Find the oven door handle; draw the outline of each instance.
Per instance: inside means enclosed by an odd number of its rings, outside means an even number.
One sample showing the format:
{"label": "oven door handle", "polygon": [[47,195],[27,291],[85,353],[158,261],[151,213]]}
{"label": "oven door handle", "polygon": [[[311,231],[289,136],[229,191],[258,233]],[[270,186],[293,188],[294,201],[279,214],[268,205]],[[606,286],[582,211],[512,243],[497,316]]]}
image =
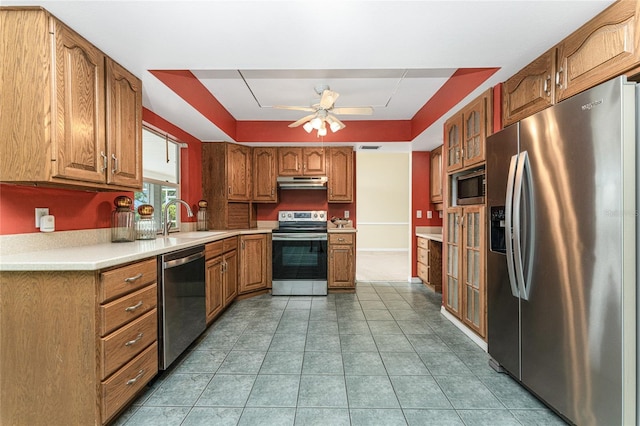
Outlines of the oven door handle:
{"label": "oven door handle", "polygon": [[327,241],[327,233],[278,233],[272,235],[272,241],[285,241],[308,240],[316,240]]}

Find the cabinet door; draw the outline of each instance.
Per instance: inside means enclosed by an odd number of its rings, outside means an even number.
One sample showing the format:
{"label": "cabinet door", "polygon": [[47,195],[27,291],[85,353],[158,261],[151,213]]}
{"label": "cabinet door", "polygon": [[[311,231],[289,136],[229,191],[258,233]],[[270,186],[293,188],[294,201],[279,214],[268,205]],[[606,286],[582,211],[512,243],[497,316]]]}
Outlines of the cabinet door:
{"label": "cabinet door", "polygon": [[238,258],[237,251],[234,250],[224,255],[224,259],[225,265],[224,272],[223,296],[224,306],[229,305],[235,298],[237,294],[238,274]]}
{"label": "cabinet door", "polygon": [[105,184],[105,172],[107,165],[107,155],[105,143],[105,64],[104,54],[66,26],[54,20],[55,44],[55,83],[54,87],[55,105],[54,117],[55,129],[51,132],[55,142],[53,169],[53,175],[57,177]]}
{"label": "cabinet door", "polygon": [[431,151],[430,166],[430,194],[432,203],[443,203],[442,180],[443,171],[442,168],[442,146],[439,147]]}
{"label": "cabinet door", "polygon": [[328,285],[329,288],[336,287],[354,287],[354,270],[353,249],[353,245],[331,245],[329,251],[329,255],[328,276],[329,274]]}
{"label": "cabinet door", "polygon": [[462,260],[463,270],[463,313],[462,318],[464,323],[478,333],[481,337],[485,336],[486,289],[484,281],[484,248],[485,234],[484,230],[485,212],[484,206],[464,207],[463,226],[463,256]]}
{"label": "cabinet door", "polygon": [[488,107],[487,103],[488,99],[484,96],[480,96],[462,110],[463,120],[463,135],[462,140],[463,148],[462,152],[463,160],[463,166],[468,167],[485,161],[485,144],[487,132],[487,113]]}
{"label": "cabinet door", "polygon": [[303,174],[306,176],[322,176],[326,175],[325,150],[322,148],[303,148]]}
{"label": "cabinet door", "polygon": [[460,318],[461,298],[461,287],[460,283],[461,279],[461,262],[462,258],[461,251],[461,234],[460,229],[461,225],[462,209],[458,207],[447,209],[445,225],[446,238],[445,253],[446,275],[443,290],[443,299],[446,309],[456,316]]}
{"label": "cabinet door", "polygon": [[277,202],[277,190],[276,186],[277,170],[277,148],[263,147],[254,147],[253,152],[253,201],[260,202]]}
{"label": "cabinet door", "polygon": [[224,268],[223,256],[218,256],[206,262],[206,304],[207,322],[211,321],[221,310],[223,306],[223,290]]}
{"label": "cabinet door", "polygon": [[567,98],[607,80],[621,74],[637,65],[640,61],[640,33],[638,25],[638,16],[635,16],[637,1],[621,1],[615,3],[610,7],[573,33],[558,45],[558,60],[556,96],[556,102]]}
{"label": "cabinet door", "polygon": [[266,288],[267,282],[266,274],[267,270],[266,261],[267,257],[266,236],[261,233],[256,235],[246,235],[241,237],[240,277],[240,293]]}
{"label": "cabinet door", "polygon": [[463,119],[462,114],[457,114],[446,121],[444,126],[445,136],[445,144],[447,171],[449,172],[457,170],[462,168],[462,131]]}
{"label": "cabinet door", "polygon": [[237,201],[250,201],[251,195],[251,151],[250,147],[236,144],[227,144],[227,194],[228,200]]}
{"label": "cabinet door", "polygon": [[340,147],[338,148],[330,148],[328,151],[329,155],[328,166],[328,202],[353,202],[353,149],[350,147]]}
{"label": "cabinet door", "polygon": [[126,186],[138,189],[142,187],[142,86],[140,80],[111,59],[106,60],[106,104],[107,126],[106,130],[108,161],[107,183]]}
{"label": "cabinet door", "polygon": [[546,108],[554,103],[555,91],[555,82],[551,80],[555,75],[556,49],[552,48],[503,83],[503,125],[507,126]]}
{"label": "cabinet door", "polygon": [[302,175],[302,166],[303,162],[302,157],[302,148],[296,147],[278,147],[278,176],[298,176]]}

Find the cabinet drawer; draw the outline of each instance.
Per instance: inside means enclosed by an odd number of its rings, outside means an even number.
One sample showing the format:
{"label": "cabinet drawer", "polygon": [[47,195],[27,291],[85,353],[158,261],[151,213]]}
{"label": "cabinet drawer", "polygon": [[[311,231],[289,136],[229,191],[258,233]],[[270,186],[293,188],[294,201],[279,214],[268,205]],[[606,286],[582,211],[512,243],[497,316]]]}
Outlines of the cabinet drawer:
{"label": "cabinet drawer", "polygon": [[205,245],[205,259],[209,260],[210,259],[217,256],[221,255],[223,252],[223,241],[222,240],[209,243]]}
{"label": "cabinet drawer", "polygon": [[102,272],[100,276],[99,303],[110,300],[148,285],[156,281],[157,277],[157,267],[156,258],[151,259],[108,271]]}
{"label": "cabinet drawer", "polygon": [[331,233],[333,234],[329,234],[329,243],[332,244],[353,244],[354,239],[354,235],[351,233]]}
{"label": "cabinet drawer", "polygon": [[223,245],[223,252],[227,252],[237,248],[238,246],[238,239],[237,237],[233,237],[231,238],[227,238],[222,241]]}
{"label": "cabinet drawer", "polygon": [[132,320],[137,318],[157,306],[157,285],[154,284],[143,289],[104,305],[99,306],[100,318],[100,335],[104,336],[124,324]]}
{"label": "cabinet drawer", "polygon": [[100,339],[101,364],[102,379],[104,379],[114,372],[140,352],[146,347],[157,340],[157,308],[156,308],[134,321],[119,329],[105,337]]}
{"label": "cabinet drawer", "polygon": [[417,261],[425,265],[428,265],[428,258],[429,260],[428,251],[422,247],[418,247],[417,252]]}
{"label": "cabinet drawer", "polygon": [[417,266],[418,277],[424,282],[429,282],[429,267],[421,263],[418,263]]}
{"label": "cabinet drawer", "polygon": [[108,379],[101,384],[101,396],[100,403],[103,424],[108,420],[127,402],[145,386],[158,372],[158,349],[156,341],[145,350]]}
{"label": "cabinet drawer", "polygon": [[418,237],[417,240],[417,246],[422,248],[426,250],[427,249],[428,249],[429,240],[425,238],[422,238]]}

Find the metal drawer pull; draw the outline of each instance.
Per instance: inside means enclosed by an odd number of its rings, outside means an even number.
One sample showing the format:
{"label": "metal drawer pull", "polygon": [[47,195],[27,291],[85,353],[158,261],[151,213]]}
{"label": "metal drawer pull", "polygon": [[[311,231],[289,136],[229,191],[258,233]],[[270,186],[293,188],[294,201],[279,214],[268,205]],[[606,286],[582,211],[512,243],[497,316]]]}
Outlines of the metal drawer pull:
{"label": "metal drawer pull", "polygon": [[142,278],[143,274],[144,273],[140,273],[132,277],[126,278],[123,280],[128,283],[132,283],[136,281],[141,278]]}
{"label": "metal drawer pull", "polygon": [[137,337],[133,340],[131,340],[125,343],[125,346],[130,346],[136,343],[143,337],[143,333],[139,333]]}
{"label": "metal drawer pull", "polygon": [[112,173],[115,174],[117,172],[118,168],[118,160],[114,153],[113,155],[112,153],[113,164],[114,163],[112,170]]}
{"label": "metal drawer pull", "polygon": [[134,311],[143,305],[143,301],[139,301],[136,305],[132,306],[130,306],[126,308],[125,309],[126,312],[130,312]]}
{"label": "metal drawer pull", "polygon": [[143,368],[142,370],[140,370],[136,377],[127,381],[126,384],[127,385],[131,385],[135,383],[144,375],[145,371]]}
{"label": "metal drawer pull", "polygon": [[343,238],[338,238],[339,243],[340,242],[344,242],[346,240]]}

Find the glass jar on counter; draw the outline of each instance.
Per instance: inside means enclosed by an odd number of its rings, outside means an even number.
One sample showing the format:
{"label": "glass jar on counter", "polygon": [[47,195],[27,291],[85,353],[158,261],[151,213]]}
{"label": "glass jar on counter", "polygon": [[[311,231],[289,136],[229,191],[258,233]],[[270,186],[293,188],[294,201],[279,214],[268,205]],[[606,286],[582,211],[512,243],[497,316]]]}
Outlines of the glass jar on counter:
{"label": "glass jar on counter", "polygon": [[135,227],[134,229],[135,216],[134,212],[131,208],[133,202],[131,198],[127,196],[119,196],[114,199],[115,210],[112,212],[111,219],[111,242],[133,242],[135,239]]}
{"label": "glass jar on counter", "polygon": [[144,204],[139,206],[137,210],[138,212],[139,218],[136,223],[136,239],[141,240],[148,240],[155,239],[157,235],[157,228],[156,223],[154,217],[154,207],[148,204]]}
{"label": "glass jar on counter", "polygon": [[201,200],[198,202],[197,223],[197,231],[208,231],[208,209],[207,211],[208,203],[206,200]]}

